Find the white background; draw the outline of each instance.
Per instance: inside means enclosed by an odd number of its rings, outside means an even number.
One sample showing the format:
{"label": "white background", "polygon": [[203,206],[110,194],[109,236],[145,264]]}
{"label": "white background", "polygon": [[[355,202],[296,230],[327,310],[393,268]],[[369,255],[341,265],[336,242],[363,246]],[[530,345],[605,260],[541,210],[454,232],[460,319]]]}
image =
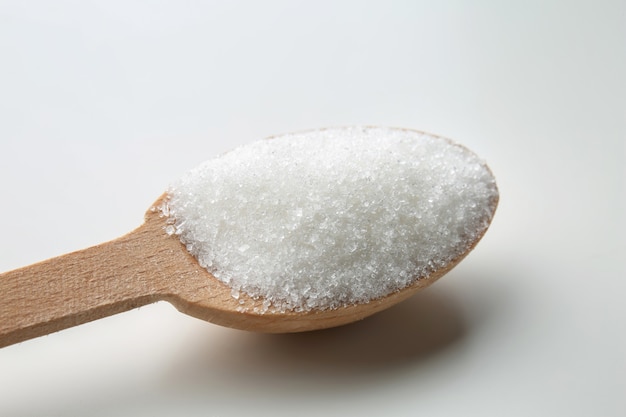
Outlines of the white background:
{"label": "white background", "polygon": [[0,350],[0,416],[407,415],[448,416],[626,416],[626,291],[624,263],[617,256],[624,248],[626,97],[626,5],[620,1],[476,1],[144,2],[133,1],[69,2],[0,1],[0,272],[116,238],[140,224],[144,212],[175,178],[202,161],[237,146],[270,135],[325,126],[364,124],[415,128],[454,138],[485,158],[497,177],[502,199],[491,229],[474,252],[447,277],[407,302],[363,322],[337,329],[297,335],[262,335],[226,329],[185,316],[163,302]]}

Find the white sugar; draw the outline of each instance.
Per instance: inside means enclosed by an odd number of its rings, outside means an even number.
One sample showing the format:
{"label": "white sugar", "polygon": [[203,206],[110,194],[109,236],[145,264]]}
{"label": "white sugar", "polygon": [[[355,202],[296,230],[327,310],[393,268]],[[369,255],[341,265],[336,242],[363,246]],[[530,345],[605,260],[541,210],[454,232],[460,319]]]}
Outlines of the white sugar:
{"label": "white sugar", "polygon": [[443,139],[413,131],[387,128],[349,127],[304,132],[258,141],[206,162],[189,172],[168,190],[169,197],[162,210],[168,217],[168,233],[178,235],[192,255],[216,277],[230,286],[234,298],[239,298],[240,291],[264,299],[263,308],[307,310],[335,308],[343,305],[366,302],[400,289],[444,266],[467,251],[484,232],[492,218],[497,198],[496,182],[485,164],[468,150]]}

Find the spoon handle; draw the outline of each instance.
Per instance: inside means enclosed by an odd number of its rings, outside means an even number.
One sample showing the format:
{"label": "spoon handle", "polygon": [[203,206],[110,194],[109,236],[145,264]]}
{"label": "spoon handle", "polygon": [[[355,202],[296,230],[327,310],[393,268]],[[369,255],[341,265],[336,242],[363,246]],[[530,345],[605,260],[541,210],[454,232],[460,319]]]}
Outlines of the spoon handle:
{"label": "spoon handle", "polygon": [[157,288],[159,282],[150,279],[151,260],[144,252],[145,235],[140,228],[116,240],[58,257],[16,270],[0,274],[0,347],[6,346],[135,308],[158,300],[162,289]]}

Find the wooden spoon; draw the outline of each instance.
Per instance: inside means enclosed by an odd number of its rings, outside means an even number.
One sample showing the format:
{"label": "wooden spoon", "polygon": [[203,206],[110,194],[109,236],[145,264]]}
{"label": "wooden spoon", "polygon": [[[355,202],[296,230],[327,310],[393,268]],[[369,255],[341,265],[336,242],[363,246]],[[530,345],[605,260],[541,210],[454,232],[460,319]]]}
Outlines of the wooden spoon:
{"label": "wooden spoon", "polygon": [[162,300],[172,303],[179,311],[216,324],[239,329],[271,333],[298,332],[338,326],[359,320],[389,307],[409,297],[419,290],[428,286],[455,266],[472,249],[482,236],[478,237],[467,251],[444,267],[402,290],[364,304],[351,305],[332,310],[297,312],[262,311],[262,300],[253,300],[242,294],[246,309],[242,312],[242,305],[231,296],[231,289],[199,265],[176,236],[170,236],[165,231],[165,220],[154,207],[160,206],[165,196],[161,196],[146,214],[144,224],[128,234],[112,241],[9,272],[0,275],[0,347],[6,346]]}

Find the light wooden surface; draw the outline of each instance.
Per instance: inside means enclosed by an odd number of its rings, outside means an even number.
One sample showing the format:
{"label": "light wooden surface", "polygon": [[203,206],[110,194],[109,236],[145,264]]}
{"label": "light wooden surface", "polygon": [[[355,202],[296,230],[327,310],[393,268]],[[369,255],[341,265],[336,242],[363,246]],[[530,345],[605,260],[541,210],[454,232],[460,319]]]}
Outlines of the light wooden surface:
{"label": "light wooden surface", "polygon": [[[165,221],[156,210],[146,212],[145,223],[130,233],[115,240],[9,272],[0,275],[0,347],[37,337],[162,300],[172,303],[179,311],[216,324],[239,329],[272,333],[298,332],[338,326],[362,319],[406,299],[419,290],[429,285],[454,267],[466,254],[430,276],[419,280],[403,290],[365,304],[352,305],[333,310],[302,312],[261,311],[262,300],[253,300],[242,293],[243,306],[231,296],[230,288],[215,278],[198,264],[176,237],[164,232]],[[162,196],[154,205],[159,206]]]}

